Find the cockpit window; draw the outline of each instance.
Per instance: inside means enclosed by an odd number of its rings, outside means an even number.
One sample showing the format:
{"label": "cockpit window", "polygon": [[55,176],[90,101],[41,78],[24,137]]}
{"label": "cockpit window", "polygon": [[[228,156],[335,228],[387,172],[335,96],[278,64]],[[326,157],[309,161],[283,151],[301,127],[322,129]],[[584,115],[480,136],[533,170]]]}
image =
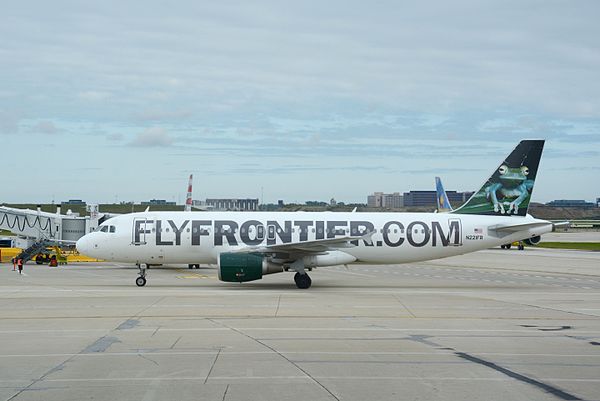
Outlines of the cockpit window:
{"label": "cockpit window", "polygon": [[108,232],[108,226],[102,226],[100,229],[101,232]]}
{"label": "cockpit window", "polygon": [[109,232],[111,233],[115,233],[116,229],[115,226],[111,225],[109,228]]}

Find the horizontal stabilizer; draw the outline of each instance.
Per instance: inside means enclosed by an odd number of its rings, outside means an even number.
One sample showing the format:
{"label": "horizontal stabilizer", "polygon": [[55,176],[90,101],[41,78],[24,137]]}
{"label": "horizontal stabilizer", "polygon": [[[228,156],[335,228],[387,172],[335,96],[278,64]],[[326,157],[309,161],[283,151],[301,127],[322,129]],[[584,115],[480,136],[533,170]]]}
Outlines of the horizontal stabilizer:
{"label": "horizontal stabilizer", "polygon": [[557,228],[568,228],[571,226],[571,222],[569,221],[564,221],[562,222],[557,222],[553,223],[553,230]]}
{"label": "horizontal stabilizer", "polygon": [[536,222],[532,222],[517,224],[500,224],[488,227],[489,230],[500,232],[517,232],[545,226],[552,224],[551,222],[537,221]]}

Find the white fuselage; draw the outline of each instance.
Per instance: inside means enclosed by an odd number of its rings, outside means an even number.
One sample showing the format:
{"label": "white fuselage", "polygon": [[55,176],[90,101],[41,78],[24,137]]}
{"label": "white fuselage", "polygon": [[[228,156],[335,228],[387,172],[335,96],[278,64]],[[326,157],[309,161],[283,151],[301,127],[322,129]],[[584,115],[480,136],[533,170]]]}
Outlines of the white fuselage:
{"label": "white fuselage", "polygon": [[[216,264],[220,253],[250,248],[317,241],[322,239],[372,234],[354,242],[356,246],[339,249],[357,260],[352,263],[377,264],[394,264],[442,258],[471,252],[543,234],[552,231],[552,223],[530,217],[427,213],[352,213],[330,212],[192,212],[146,212],[117,216],[103,223],[101,227],[108,226],[104,231],[98,231],[87,234],[77,242],[77,248],[82,254],[110,261],[153,264]],[[534,222],[542,223],[532,228],[504,233],[493,230],[495,226]]]}

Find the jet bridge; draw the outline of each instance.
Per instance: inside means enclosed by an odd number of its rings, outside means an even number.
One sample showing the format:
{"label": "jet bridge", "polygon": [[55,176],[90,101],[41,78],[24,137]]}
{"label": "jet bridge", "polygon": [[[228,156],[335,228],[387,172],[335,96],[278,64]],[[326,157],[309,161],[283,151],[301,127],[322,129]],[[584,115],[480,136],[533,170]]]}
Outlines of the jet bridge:
{"label": "jet bridge", "polygon": [[97,205],[89,205],[90,216],[81,216],[72,213],[62,214],[59,205],[56,213],[43,212],[39,206],[37,210],[12,208],[4,206],[0,206],[0,229],[8,230],[15,234],[19,237],[18,243],[18,247],[27,248],[35,243],[43,240],[74,242],[87,233],[94,231],[99,225],[100,216]]}

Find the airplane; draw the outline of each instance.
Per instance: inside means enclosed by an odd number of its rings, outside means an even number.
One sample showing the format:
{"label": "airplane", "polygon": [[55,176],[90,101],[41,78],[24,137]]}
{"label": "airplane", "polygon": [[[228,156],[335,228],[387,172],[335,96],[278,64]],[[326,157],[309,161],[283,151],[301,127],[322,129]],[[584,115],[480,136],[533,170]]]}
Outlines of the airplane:
{"label": "airplane", "polygon": [[435,176],[436,187],[436,191],[437,197],[436,195],[437,212],[444,213],[451,212],[453,209],[449,202],[448,198],[443,186],[442,182],[440,177]]}
{"label": "airplane", "polygon": [[522,140],[477,192],[461,207],[448,213],[274,212],[144,212],[118,216],[102,224],[99,230],[88,234],[77,241],[77,249],[83,254],[104,260],[136,264],[139,270],[136,284],[141,287],[146,284],[146,269],[148,265],[169,263],[196,264],[216,264],[219,280],[227,282],[245,282],[262,279],[265,275],[289,271],[294,273],[294,281],[299,289],[311,288],[312,281],[307,272],[319,267],[358,264],[397,264],[429,260],[464,254],[541,235],[553,231],[554,223],[529,216],[527,212],[545,140]]}
{"label": "airplane", "polygon": [[193,174],[190,174],[189,178],[187,194],[186,198],[186,202],[184,208],[184,212],[188,212],[192,211],[192,188]]}
{"label": "airplane", "polygon": [[[452,212],[453,209],[449,202],[448,197],[443,186],[442,182],[440,177],[435,176],[436,188],[436,194],[437,192],[436,200],[437,208],[436,212],[441,213],[445,213]],[[541,235],[537,235],[532,237],[523,239],[522,241],[519,241],[518,249],[523,251],[524,247],[523,243],[530,245],[538,245],[541,241]],[[507,244],[502,244],[501,247],[503,249],[510,249],[512,242]],[[568,225],[568,222],[555,223],[554,226],[555,227]]]}

